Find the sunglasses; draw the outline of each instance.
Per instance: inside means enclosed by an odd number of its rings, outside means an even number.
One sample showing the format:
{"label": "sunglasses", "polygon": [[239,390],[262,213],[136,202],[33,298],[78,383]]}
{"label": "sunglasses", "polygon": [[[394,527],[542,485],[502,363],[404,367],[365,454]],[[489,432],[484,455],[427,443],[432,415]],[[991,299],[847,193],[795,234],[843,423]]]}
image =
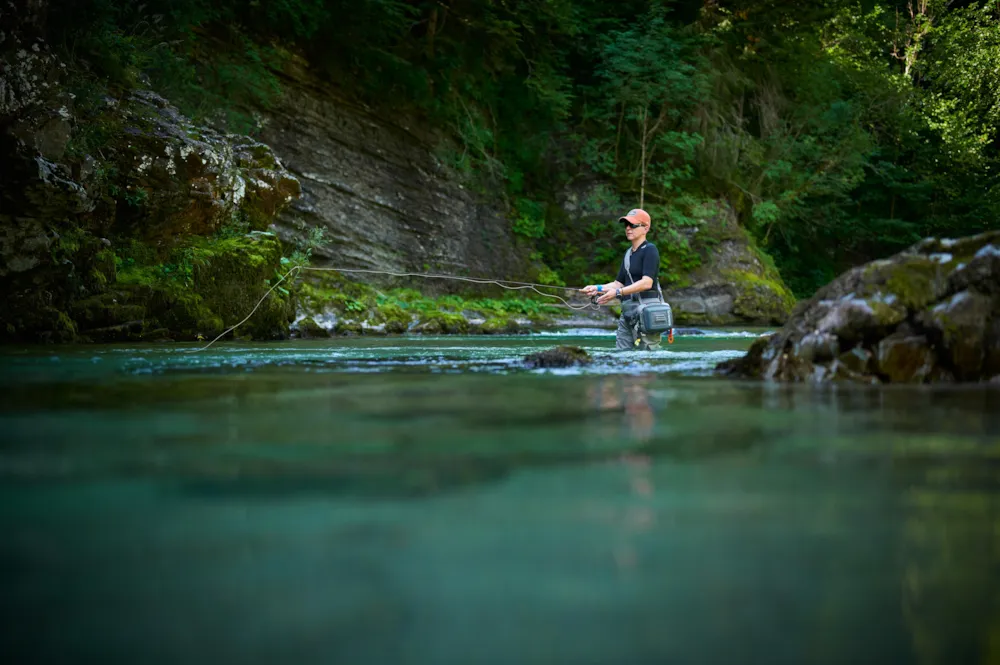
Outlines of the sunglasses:
{"label": "sunglasses", "polygon": [[633,229],[633,230],[645,226],[642,224],[636,224],[630,223],[626,221],[621,221],[622,224],[628,228]]}

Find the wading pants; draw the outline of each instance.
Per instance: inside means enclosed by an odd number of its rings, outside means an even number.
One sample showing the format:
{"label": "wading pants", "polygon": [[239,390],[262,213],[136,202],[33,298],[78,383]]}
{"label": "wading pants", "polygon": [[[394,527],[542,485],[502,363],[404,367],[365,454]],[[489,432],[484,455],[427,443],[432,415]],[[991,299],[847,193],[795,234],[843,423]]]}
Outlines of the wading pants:
{"label": "wading pants", "polygon": [[[619,317],[616,335],[616,346],[617,350],[647,350],[659,348],[659,341],[661,336],[659,334],[652,336],[655,343],[651,346],[640,340],[637,323],[631,323],[626,318],[626,314],[624,313]],[[639,339],[639,344],[634,343]]]}

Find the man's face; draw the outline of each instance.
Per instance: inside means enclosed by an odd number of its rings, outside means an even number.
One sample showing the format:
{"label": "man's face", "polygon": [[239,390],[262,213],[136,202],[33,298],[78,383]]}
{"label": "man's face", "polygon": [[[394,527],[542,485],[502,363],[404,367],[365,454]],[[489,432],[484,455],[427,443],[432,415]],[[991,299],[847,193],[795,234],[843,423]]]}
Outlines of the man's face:
{"label": "man's face", "polygon": [[648,232],[648,228],[644,225],[640,224],[634,227],[629,223],[621,222],[625,229],[626,237],[630,241],[645,237],[646,233]]}

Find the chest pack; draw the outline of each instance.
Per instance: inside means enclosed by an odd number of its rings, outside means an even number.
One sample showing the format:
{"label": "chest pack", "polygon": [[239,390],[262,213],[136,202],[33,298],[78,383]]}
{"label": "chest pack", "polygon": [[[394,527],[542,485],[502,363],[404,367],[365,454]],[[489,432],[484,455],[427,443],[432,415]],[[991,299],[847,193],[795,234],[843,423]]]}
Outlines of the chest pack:
{"label": "chest pack", "polygon": [[[664,299],[657,279],[655,284],[658,297],[658,301],[641,299],[640,294],[633,294],[629,296],[635,303],[633,314],[636,318],[641,333],[651,334],[668,333],[668,338],[672,341],[673,320],[671,307]],[[631,283],[635,283],[630,271],[630,262],[633,251],[630,247],[624,256],[624,265],[625,271]]]}

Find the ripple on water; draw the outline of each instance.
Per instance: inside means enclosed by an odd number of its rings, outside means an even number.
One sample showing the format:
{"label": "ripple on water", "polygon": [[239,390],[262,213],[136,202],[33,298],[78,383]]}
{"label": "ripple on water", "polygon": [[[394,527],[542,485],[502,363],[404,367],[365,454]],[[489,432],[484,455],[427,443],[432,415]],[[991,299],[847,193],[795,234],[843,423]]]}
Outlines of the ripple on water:
{"label": "ripple on water", "polygon": [[580,344],[592,357],[592,364],[572,368],[527,370],[520,365],[523,357],[540,348],[537,344],[507,344],[488,346],[478,340],[467,345],[426,345],[320,348],[273,348],[220,347],[198,354],[160,353],[153,355],[135,355],[122,359],[121,371],[131,375],[183,373],[246,372],[280,369],[375,373],[379,372],[455,370],[504,373],[519,371],[562,375],[595,374],[676,373],[694,375],[710,372],[719,362],[743,355],[743,348],[681,350],[672,348],[649,351],[614,351],[604,345]]}

